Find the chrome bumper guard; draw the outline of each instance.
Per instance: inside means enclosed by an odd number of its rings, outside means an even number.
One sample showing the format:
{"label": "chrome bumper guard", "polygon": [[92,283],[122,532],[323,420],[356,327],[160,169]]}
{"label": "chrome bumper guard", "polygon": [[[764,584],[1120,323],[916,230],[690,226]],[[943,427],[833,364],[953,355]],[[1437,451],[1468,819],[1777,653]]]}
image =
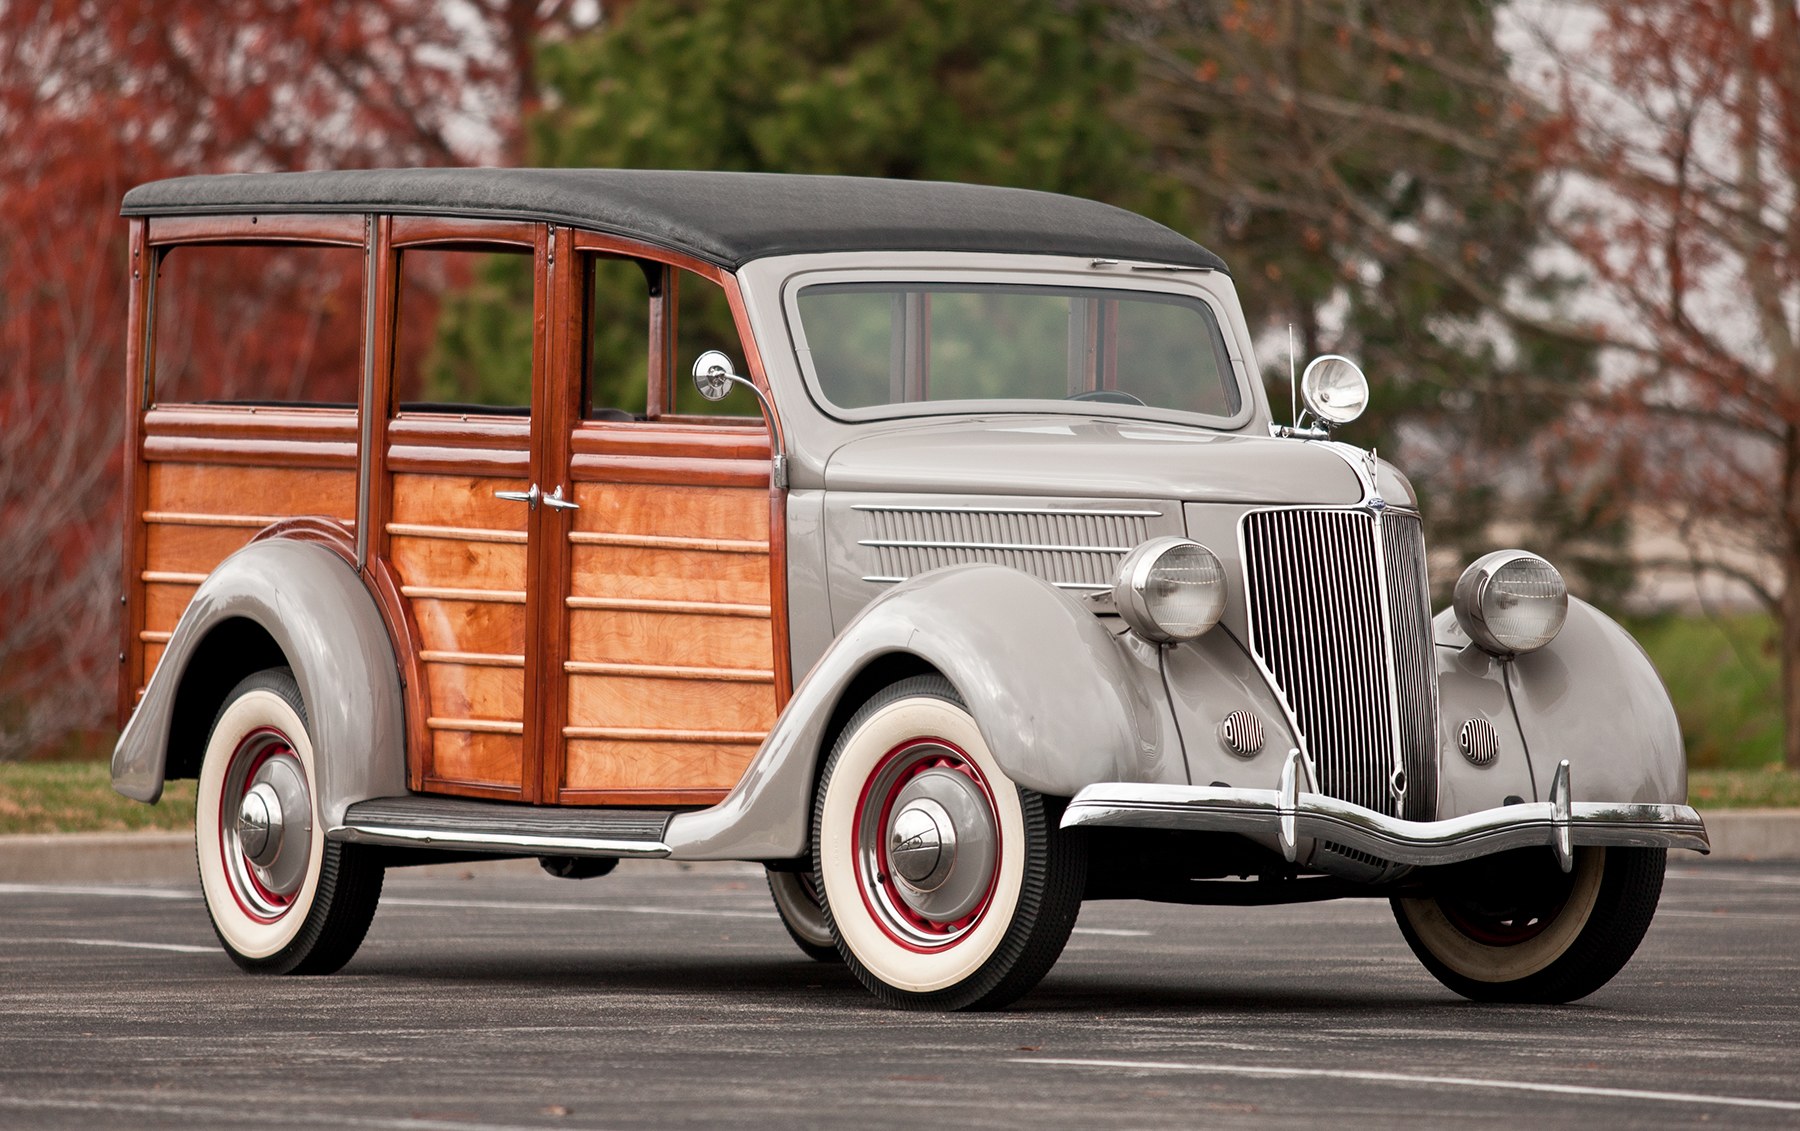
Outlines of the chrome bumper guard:
{"label": "chrome bumper guard", "polygon": [[1084,788],[1072,799],[1061,820],[1061,827],[1127,827],[1274,835],[1288,862],[1296,862],[1303,839],[1323,840],[1399,864],[1442,865],[1522,847],[1554,847],[1565,872],[1572,867],[1574,845],[1599,845],[1686,848],[1709,853],[1709,840],[1700,814],[1687,805],[1571,801],[1569,762],[1561,762],[1553,782],[1550,801],[1510,805],[1436,821],[1411,821],[1389,816],[1300,786],[1313,783],[1304,759],[1297,752],[1288,758],[1277,790],[1106,782]]}

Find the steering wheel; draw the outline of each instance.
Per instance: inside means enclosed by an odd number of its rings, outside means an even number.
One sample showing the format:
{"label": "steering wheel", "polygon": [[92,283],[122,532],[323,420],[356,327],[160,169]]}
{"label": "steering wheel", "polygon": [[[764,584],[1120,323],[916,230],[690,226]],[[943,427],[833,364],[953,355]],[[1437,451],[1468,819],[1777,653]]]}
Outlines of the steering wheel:
{"label": "steering wheel", "polygon": [[1130,393],[1114,389],[1098,389],[1069,395],[1065,399],[1073,401],[1085,401],[1142,406],[1146,406],[1146,402]]}

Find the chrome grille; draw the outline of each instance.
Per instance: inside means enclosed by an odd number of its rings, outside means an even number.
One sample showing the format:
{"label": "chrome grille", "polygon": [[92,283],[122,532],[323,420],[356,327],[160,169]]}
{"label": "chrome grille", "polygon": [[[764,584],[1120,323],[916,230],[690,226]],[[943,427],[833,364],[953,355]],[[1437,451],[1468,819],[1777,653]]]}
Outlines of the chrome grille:
{"label": "chrome grille", "polygon": [[1411,820],[1429,820],[1435,817],[1437,790],[1437,694],[1431,624],[1430,595],[1421,520],[1417,516],[1389,513],[1383,519],[1382,537],[1398,703],[1399,745],[1408,781],[1403,816]]}
{"label": "chrome grille", "polygon": [[1060,510],[971,507],[919,507],[860,504],[854,508],[864,514],[866,535],[858,544],[872,551],[873,564],[866,581],[897,582],[941,566],[973,562],[1001,564],[1030,573],[1065,588],[1091,590],[1110,589],[1116,568],[1126,553],[1149,537],[1149,521],[1162,516],[1154,510]]}
{"label": "chrome grille", "polygon": [[[1428,817],[1435,806],[1435,670],[1432,660],[1422,532],[1416,516],[1391,513],[1379,520],[1369,511],[1292,509],[1251,512],[1243,523],[1247,599],[1252,649],[1274,678],[1296,719],[1318,772],[1321,791],[1392,816]],[[1396,802],[1391,783],[1397,761],[1406,771],[1405,812]]]}

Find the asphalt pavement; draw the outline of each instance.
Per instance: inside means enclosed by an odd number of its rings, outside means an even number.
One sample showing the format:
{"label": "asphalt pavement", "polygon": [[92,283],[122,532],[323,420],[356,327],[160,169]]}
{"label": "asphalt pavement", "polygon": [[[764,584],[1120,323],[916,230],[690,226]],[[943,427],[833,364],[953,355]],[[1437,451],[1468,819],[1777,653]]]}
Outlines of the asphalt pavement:
{"label": "asphalt pavement", "polygon": [[1356,901],[1280,908],[1214,909],[1090,903],[1060,964],[1038,990],[1004,1013],[938,1016],[880,1009],[843,969],[803,959],[773,916],[758,869],[634,862],[597,881],[558,881],[528,868],[394,871],[367,943],[338,976],[277,979],[243,976],[217,948],[194,884],[0,883],[0,1127],[338,1127],[419,1129],[731,1126],[982,1127],[1800,1126],[1800,863],[1718,863],[1679,853],[1652,931],[1632,964],[1610,985],[1576,1006],[1523,1008],[1469,1005],[1439,987],[1406,950],[1384,902]]}

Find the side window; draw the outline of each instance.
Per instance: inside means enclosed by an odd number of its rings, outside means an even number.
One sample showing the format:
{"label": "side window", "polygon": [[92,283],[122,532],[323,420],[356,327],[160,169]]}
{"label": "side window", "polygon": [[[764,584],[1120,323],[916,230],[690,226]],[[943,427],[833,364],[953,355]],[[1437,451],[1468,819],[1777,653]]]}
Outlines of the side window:
{"label": "side window", "polygon": [[735,388],[718,402],[709,402],[696,391],[691,377],[694,360],[706,350],[718,349],[730,356],[738,372],[747,376],[747,360],[723,287],[707,279],[687,271],[674,271],[677,301],[672,404],[676,413],[689,415],[761,417],[758,400],[747,389]]}
{"label": "side window", "polygon": [[159,258],[155,295],[154,351],[149,394],[151,404],[194,403],[355,407],[361,374],[364,254],[360,248],[328,246],[197,244],[169,248]]}
{"label": "side window", "polygon": [[394,354],[394,400],[401,411],[459,411],[522,415],[529,412],[534,354],[534,257],[529,249],[465,249],[407,248],[400,253],[401,280]]}
{"label": "side window", "polygon": [[[637,260],[590,254],[583,256],[582,278],[588,298],[588,343],[585,414],[588,419],[641,419],[646,412],[650,370],[651,277]],[[660,280],[662,269],[653,265],[648,269]]]}

